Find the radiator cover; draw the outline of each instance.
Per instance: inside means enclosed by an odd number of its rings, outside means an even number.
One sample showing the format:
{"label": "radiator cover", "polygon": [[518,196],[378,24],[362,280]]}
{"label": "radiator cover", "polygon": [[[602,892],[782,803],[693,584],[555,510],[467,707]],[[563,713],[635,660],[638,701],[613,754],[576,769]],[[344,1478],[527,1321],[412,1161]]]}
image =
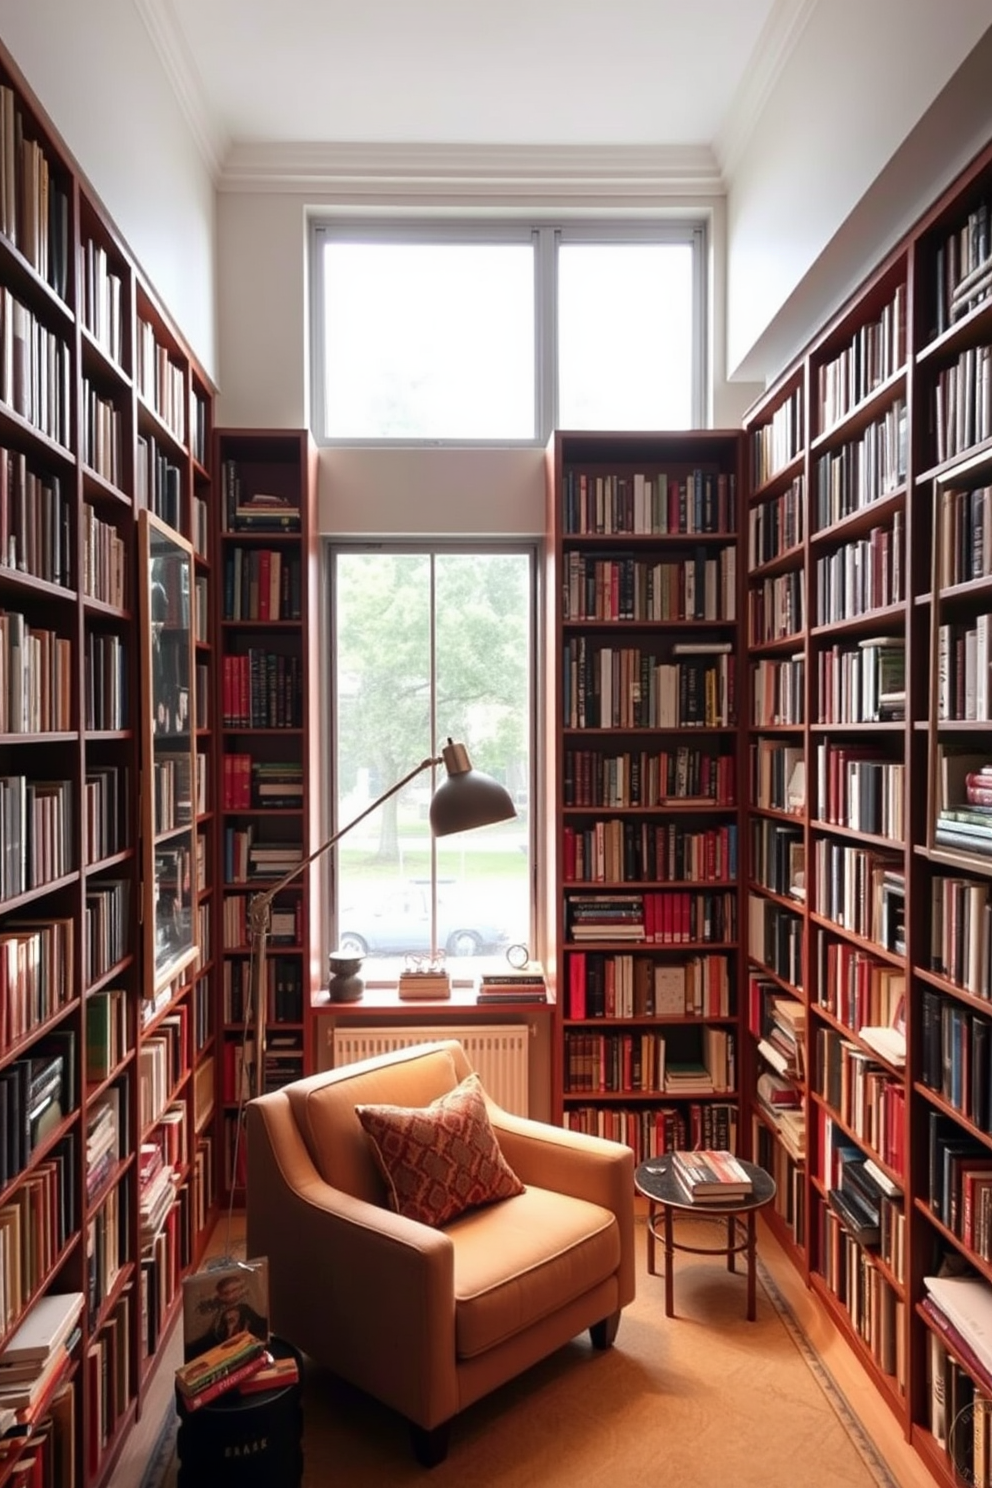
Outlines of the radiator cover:
{"label": "radiator cover", "polygon": [[528,1115],[529,1026],[522,1025],[385,1027],[329,1030],[331,1062],[334,1067],[427,1042],[456,1039],[462,1044],[470,1064],[479,1074],[486,1091],[495,1102],[506,1110],[524,1117]]}

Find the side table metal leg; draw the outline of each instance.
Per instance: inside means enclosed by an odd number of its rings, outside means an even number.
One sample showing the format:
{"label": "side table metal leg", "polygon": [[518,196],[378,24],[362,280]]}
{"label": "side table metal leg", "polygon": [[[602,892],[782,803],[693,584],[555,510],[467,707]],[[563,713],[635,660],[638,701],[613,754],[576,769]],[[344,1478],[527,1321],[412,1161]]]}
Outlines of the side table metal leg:
{"label": "side table metal leg", "polygon": [[665,1309],[667,1317],[672,1317],[674,1313],[674,1248],[673,1225],[673,1212],[670,1205],[664,1205],[665,1253]]}
{"label": "side table metal leg", "polygon": [[727,1221],[727,1269],[731,1272],[735,1272],[735,1247],[737,1243],[737,1224],[734,1216],[728,1214]]}
{"label": "side table metal leg", "polygon": [[647,1269],[649,1275],[656,1275],[656,1260],[655,1255],[657,1208],[656,1200],[650,1199],[647,1226]]}
{"label": "side table metal leg", "polygon": [[755,1211],[748,1212],[747,1224],[747,1321],[754,1321],[756,1317],[756,1222]]}

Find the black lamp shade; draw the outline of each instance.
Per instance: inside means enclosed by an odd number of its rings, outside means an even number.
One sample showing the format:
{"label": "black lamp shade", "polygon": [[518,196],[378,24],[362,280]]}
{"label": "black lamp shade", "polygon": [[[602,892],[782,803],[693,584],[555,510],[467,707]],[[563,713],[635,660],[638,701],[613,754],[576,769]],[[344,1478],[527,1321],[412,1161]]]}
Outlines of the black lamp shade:
{"label": "black lamp shade", "polygon": [[436,836],[444,836],[514,818],[517,814],[509,794],[503,786],[489,776],[473,769],[465,745],[453,743],[450,738],[442,749],[442,756],[448,775],[436,789],[431,802],[429,814],[432,832]]}

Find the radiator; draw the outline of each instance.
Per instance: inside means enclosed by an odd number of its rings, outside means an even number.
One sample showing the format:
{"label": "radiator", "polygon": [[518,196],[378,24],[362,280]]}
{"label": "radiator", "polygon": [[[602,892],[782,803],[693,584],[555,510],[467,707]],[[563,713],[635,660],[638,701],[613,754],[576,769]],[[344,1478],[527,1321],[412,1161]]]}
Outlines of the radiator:
{"label": "radiator", "polygon": [[524,1117],[528,1116],[528,1042],[530,1031],[528,1025],[514,1025],[462,1027],[449,1026],[348,1029],[330,1029],[332,1063],[335,1067],[417,1044],[455,1038],[462,1044],[469,1062],[478,1073],[486,1091],[495,1102],[508,1111]]}

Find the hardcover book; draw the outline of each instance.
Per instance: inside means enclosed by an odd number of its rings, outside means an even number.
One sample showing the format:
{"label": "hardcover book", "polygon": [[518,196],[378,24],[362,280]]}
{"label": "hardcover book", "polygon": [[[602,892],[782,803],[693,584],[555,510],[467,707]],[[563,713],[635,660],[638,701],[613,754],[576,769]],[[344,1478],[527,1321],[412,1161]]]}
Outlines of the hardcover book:
{"label": "hardcover book", "polygon": [[728,1149],[703,1149],[695,1151],[676,1150],[672,1155],[674,1173],[693,1202],[731,1201],[749,1197],[753,1191],[753,1183],[746,1170]]}

